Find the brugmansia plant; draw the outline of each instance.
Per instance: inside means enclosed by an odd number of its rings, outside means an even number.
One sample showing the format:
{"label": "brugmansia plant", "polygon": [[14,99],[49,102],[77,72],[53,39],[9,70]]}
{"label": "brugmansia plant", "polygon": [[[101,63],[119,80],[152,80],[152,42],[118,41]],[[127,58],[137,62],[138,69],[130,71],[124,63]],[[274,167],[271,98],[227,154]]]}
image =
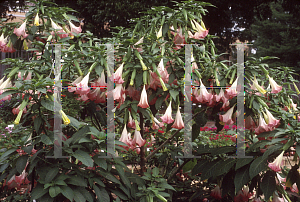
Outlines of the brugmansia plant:
{"label": "brugmansia plant", "polygon": [[[296,162],[299,153],[298,136],[300,130],[298,101],[292,99],[296,94],[290,87],[294,80],[292,76],[293,70],[287,67],[269,68],[265,61],[273,57],[249,58],[245,63],[245,100],[244,111],[237,111],[237,96],[241,91],[237,76],[237,63],[229,66],[221,59],[224,54],[218,54],[211,35],[202,18],[207,11],[203,6],[212,6],[207,3],[195,1],[176,3],[174,9],[166,7],[154,7],[138,19],[133,19],[134,24],[131,29],[116,27],[113,38],[97,39],[89,32],[83,34],[78,19],[68,14],[74,10],[63,7],[56,7],[51,1],[33,1],[24,22],[13,29],[1,28],[0,46],[2,52],[11,52],[21,46],[28,51],[33,52],[33,56],[29,62],[19,59],[5,59],[1,63],[10,65],[0,83],[0,101],[10,100],[12,96],[19,98],[20,102],[16,104],[13,112],[16,116],[13,133],[22,138],[24,129],[30,130],[30,135],[22,139],[20,144],[1,149],[0,166],[1,198],[14,201],[30,200],[43,201],[150,201],[170,201],[185,197],[192,201],[206,200],[210,198],[225,201],[258,201],[282,198],[291,201],[291,192],[299,193],[300,179],[297,164],[290,169],[281,167],[283,156],[293,155]],[[236,116],[245,115],[245,127],[236,126],[246,132],[243,146],[239,146],[249,158],[228,158],[235,155],[236,145],[217,148],[201,144],[200,128],[206,124],[208,118],[215,121],[218,132],[226,125],[236,124]],[[61,62],[62,108],[57,115],[54,107],[60,97],[54,90],[59,84],[54,84],[57,60]],[[114,129],[116,137],[111,137],[107,121],[108,107],[108,98],[111,94],[114,101]],[[104,44],[113,44],[115,61],[115,71],[111,71],[109,67],[112,59]],[[188,120],[183,108],[187,102],[193,103],[192,119]],[[54,116],[61,116],[62,132],[54,130]],[[200,158],[184,158],[186,146],[190,143],[192,154]],[[187,122],[191,123],[191,139],[186,138],[184,130],[189,128]],[[191,83],[187,82],[185,73],[189,67],[192,73]],[[189,59],[185,57],[188,50],[188,44],[193,44]],[[57,44],[61,46],[61,55],[56,57]],[[110,146],[115,150],[114,158],[109,154]],[[62,149],[60,158],[55,158],[58,148]],[[186,86],[191,84],[192,94],[187,93]],[[115,85],[111,91],[108,85],[112,81]],[[191,67],[185,66],[185,61],[191,61]],[[111,138],[115,138],[114,144],[110,145]],[[237,133],[231,130],[231,135]],[[204,187],[209,188],[209,193]]]}

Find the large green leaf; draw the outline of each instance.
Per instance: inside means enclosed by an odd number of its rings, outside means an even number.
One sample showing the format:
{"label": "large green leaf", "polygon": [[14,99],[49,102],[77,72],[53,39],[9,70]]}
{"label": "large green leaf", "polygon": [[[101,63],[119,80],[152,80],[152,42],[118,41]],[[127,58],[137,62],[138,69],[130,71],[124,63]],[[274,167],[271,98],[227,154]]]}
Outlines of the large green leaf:
{"label": "large green leaf", "polygon": [[251,163],[249,172],[250,178],[251,179],[257,175],[261,172],[267,169],[267,159],[263,158],[263,156],[261,156],[257,158]]}
{"label": "large green leaf", "polygon": [[54,102],[49,100],[42,100],[41,102],[42,106],[46,108],[46,109],[50,111],[54,111]]}
{"label": "large green leaf", "polygon": [[94,201],[92,196],[91,193],[86,190],[87,189],[81,188],[77,188],[76,190],[80,192],[84,197],[87,201],[92,202]]}
{"label": "large green leaf", "polygon": [[80,150],[76,150],[73,154],[72,156],[76,157],[75,158],[79,160],[85,165],[89,167],[93,167],[93,160],[87,152]]}
{"label": "large green leaf", "polygon": [[246,165],[247,164],[249,164],[252,160],[253,162],[253,158],[239,158],[236,164],[235,170],[236,170]]}
{"label": "large green leaf", "polygon": [[222,147],[216,148],[210,153],[215,156],[216,155],[227,153],[231,153],[235,151],[236,149],[236,147],[234,146],[226,146]]}
{"label": "large green leaf", "polygon": [[100,187],[96,186],[98,185],[93,185],[94,190],[98,199],[98,201],[105,202],[110,202],[110,198],[107,192],[104,188]]}
{"label": "large green leaf", "polygon": [[245,167],[243,167],[237,170],[235,176],[234,180],[235,188],[235,192],[238,192],[243,186],[243,185],[247,184],[250,179],[249,172],[249,166]]}
{"label": "large green leaf", "polygon": [[16,166],[18,172],[21,173],[23,172],[27,163],[28,157],[28,155],[23,155],[21,156],[17,159]]}
{"label": "large green leaf", "polygon": [[274,173],[271,171],[267,171],[263,178],[261,184],[260,182],[260,187],[264,194],[265,198],[266,199],[268,200],[273,194],[276,189],[275,173]]}
{"label": "large green leaf", "polygon": [[54,187],[50,187],[49,191],[49,195],[53,198],[57,196],[57,195],[61,193],[60,187],[58,186],[52,186]]}
{"label": "large green leaf", "polygon": [[209,161],[207,160],[199,160],[201,161],[197,163],[192,170],[192,175],[196,175],[203,172],[203,168],[207,165]]}
{"label": "large green leaf", "polygon": [[83,177],[75,176],[69,176],[72,177],[66,180],[67,184],[71,184],[73,185],[87,187],[87,183],[84,179]]}
{"label": "large green leaf", "polygon": [[74,192],[73,191],[70,187],[66,186],[62,186],[60,187],[61,189],[61,193],[67,198],[71,201],[73,201],[74,196]]}
{"label": "large green leaf", "polygon": [[53,167],[55,168],[52,168],[48,171],[46,176],[45,179],[45,183],[50,183],[58,173],[59,172],[59,168],[57,167]]}
{"label": "large green leaf", "polygon": [[31,198],[37,200],[35,199],[39,199],[40,198],[48,192],[48,189],[44,189],[43,185],[42,185],[38,183],[36,187],[35,187],[31,193]]}
{"label": "large green leaf", "polygon": [[99,174],[100,174],[105,178],[115,183],[120,184],[122,183],[113,175],[111,173],[99,170],[98,169]]}
{"label": "large green leaf", "polygon": [[202,174],[201,175],[201,179],[203,180],[208,179],[213,176],[215,171],[219,166],[222,161],[220,160],[216,160],[211,162],[210,162],[205,166]]}
{"label": "large green leaf", "polygon": [[223,162],[221,161],[218,167],[213,174],[213,176],[218,176],[228,172],[234,165],[236,163],[237,159],[232,158],[228,158],[230,159],[227,159],[224,161]]}
{"label": "large green leaf", "polygon": [[127,187],[130,187],[131,185],[129,180],[125,174],[123,167],[120,165],[115,165],[115,167],[118,172],[120,176],[120,177],[124,183]]}
{"label": "large green leaf", "polygon": [[3,160],[7,159],[5,158],[7,157],[11,154],[17,151],[15,150],[17,149],[13,148],[8,150],[3,154],[1,155],[0,160],[0,164]]}
{"label": "large green leaf", "polygon": [[78,191],[74,191],[74,200],[77,202],[85,202],[86,200],[82,194]]}
{"label": "large green leaf", "polygon": [[95,163],[99,166],[105,170],[107,170],[107,163],[105,159],[103,158],[99,158],[98,159],[99,155],[95,155],[93,158]]}

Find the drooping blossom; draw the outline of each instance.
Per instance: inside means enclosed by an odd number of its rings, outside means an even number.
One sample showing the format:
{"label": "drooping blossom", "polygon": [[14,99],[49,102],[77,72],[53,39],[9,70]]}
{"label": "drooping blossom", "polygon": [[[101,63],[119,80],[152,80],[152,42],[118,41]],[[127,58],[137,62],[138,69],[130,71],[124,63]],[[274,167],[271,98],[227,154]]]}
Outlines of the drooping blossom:
{"label": "drooping blossom", "polygon": [[[253,90],[257,90],[258,91],[262,94],[265,94],[267,91],[263,89],[263,87],[259,85],[257,80],[255,76],[254,78],[253,83],[253,85],[251,85],[251,89]],[[260,96],[260,94],[259,93],[255,93],[255,94]]]}
{"label": "drooping blossom", "polygon": [[206,88],[202,82],[201,78],[200,80],[200,84],[199,95],[195,98],[201,103],[209,103],[210,101],[213,97],[213,95],[212,94],[208,92]]}
{"label": "drooping blossom", "polygon": [[259,125],[258,126],[255,130],[255,134],[258,135],[261,133],[270,131],[273,129],[269,127],[266,123],[263,117],[260,115],[259,121]]}
{"label": "drooping blossom", "polygon": [[170,103],[166,111],[165,112],[165,113],[161,118],[163,122],[169,124],[173,122],[175,120],[173,119],[172,118],[172,110],[171,106],[172,100],[170,100]]}
{"label": "drooping blossom", "polygon": [[126,128],[126,126],[125,124],[123,131],[119,140],[120,141],[128,145],[127,147],[125,146],[121,146],[124,148],[128,151],[129,147],[130,145],[131,147],[131,141],[129,139],[128,132]]}
{"label": "drooping blossom", "polygon": [[[21,103],[17,108],[13,108],[12,111],[13,114],[15,115],[19,114],[20,109],[19,111],[21,105]],[[23,113],[27,113],[27,108],[25,107],[24,106]]]}
{"label": "drooping blossom", "polygon": [[89,93],[90,89],[88,86],[90,72],[88,72],[88,74],[78,83],[75,85],[77,86],[75,94],[83,95],[87,95],[85,94]]}
{"label": "drooping blossom", "polygon": [[157,39],[161,38],[162,36],[162,26],[161,26],[157,34]]}
{"label": "drooping blossom", "polygon": [[8,189],[12,189],[15,188],[19,191],[20,191],[25,188],[26,189],[22,191],[25,192],[26,190],[31,188],[30,182],[27,177],[27,173],[25,172],[26,166],[24,170],[20,175],[17,175],[19,176],[13,175],[12,177],[8,182],[7,180]]}
{"label": "drooping blossom", "polygon": [[[0,95],[5,92],[7,88],[12,87],[11,80],[10,76],[9,78],[0,84]],[[11,95],[8,95],[6,96],[0,100],[1,101],[3,101],[11,99]],[[0,80],[3,81],[4,77]]]}
{"label": "drooping blossom", "polygon": [[124,80],[122,79],[122,75],[124,63],[124,61],[119,68],[118,68],[114,74],[114,81],[116,84],[120,84],[124,83]]}
{"label": "drooping blossom", "polygon": [[193,35],[189,30],[188,35],[189,33],[189,38],[199,39],[203,39],[207,36],[209,31],[206,28],[203,22],[204,21],[201,21],[201,25],[197,22],[194,20],[191,21],[192,27],[195,31],[198,31]]}
{"label": "drooping blossom", "polygon": [[77,84],[78,84],[82,81],[83,77],[84,76],[79,76],[76,80],[71,83],[72,86],[68,86],[68,91],[70,92],[74,92],[76,89],[76,87],[71,87],[73,86],[77,86]]}
{"label": "drooping blossom", "polygon": [[149,106],[148,102],[147,93],[145,88],[145,84],[144,86],[141,94],[140,102],[139,102],[138,106],[142,108],[148,108]]}
{"label": "drooping blossom", "polygon": [[280,198],[277,194],[276,195],[274,191],[273,196],[272,202],[285,202],[284,198]]}
{"label": "drooping blossom", "polygon": [[140,38],[134,45],[134,46],[138,46],[137,47],[136,49],[135,47],[133,48],[138,50],[138,52],[142,52],[142,46],[138,44],[144,43],[143,42],[144,36]]}
{"label": "drooping blossom", "polygon": [[234,202],[248,202],[250,197],[254,194],[251,194],[249,191],[249,187],[244,185],[243,189],[238,191],[237,195],[234,198]]}
{"label": "drooping blossom", "polygon": [[39,18],[38,13],[37,13],[34,20],[34,24],[35,26],[39,26],[40,25],[39,22]]}
{"label": "drooping blossom", "polygon": [[273,78],[272,78],[268,75],[270,86],[271,84],[272,89],[271,93],[278,93],[282,90],[282,86],[280,86],[275,82]]}
{"label": "drooping blossom", "polygon": [[28,33],[27,35],[25,30],[26,28],[26,24],[27,20],[25,20],[23,24],[18,28],[14,28],[14,32],[13,33],[17,35],[19,38],[21,36],[25,39],[28,35]]}
{"label": "drooping blossom", "polygon": [[268,164],[268,167],[272,169],[273,171],[277,172],[281,171],[281,166],[283,162],[283,157],[284,151],[282,151],[280,155],[271,163]]}
{"label": "drooping blossom", "polygon": [[98,78],[95,82],[90,85],[93,87],[99,87],[101,91],[101,92],[105,92],[106,90],[107,84],[106,84],[104,71],[102,71],[101,76],[102,77],[98,77]]}
{"label": "drooping blossom", "polygon": [[71,27],[71,32],[73,32],[77,34],[81,33],[82,31],[80,24],[79,27],[77,27],[70,21],[69,20],[70,29]]}
{"label": "drooping blossom", "polygon": [[268,119],[267,117],[268,121],[267,123],[269,127],[275,127],[279,125],[280,120],[275,119],[273,115],[271,114],[267,108],[265,108],[266,112]]}
{"label": "drooping blossom", "polygon": [[96,103],[105,103],[106,101],[106,96],[105,92],[101,92],[102,89],[100,87],[96,87],[96,88],[93,89],[95,90],[90,91],[88,95],[88,98]]}
{"label": "drooping blossom", "polygon": [[65,38],[69,36],[68,33],[65,32],[62,27],[53,22],[53,21],[50,17],[52,28],[56,30],[55,31],[55,32],[53,30],[51,33],[51,35],[55,35],[55,33],[56,32],[57,32],[57,35],[61,38]]}
{"label": "drooping blossom", "polygon": [[124,88],[122,85],[123,84],[116,84],[116,88],[113,90],[113,94],[114,100],[118,100],[121,99],[123,93],[125,93]]}
{"label": "drooping blossom", "polygon": [[224,123],[225,124],[231,125],[235,122],[232,120],[232,116],[233,112],[235,106],[234,106],[228,110],[224,115],[219,115],[219,117],[220,121]]}
{"label": "drooping blossom", "polygon": [[11,39],[10,39],[8,43],[0,49],[2,50],[0,51],[5,52],[14,53],[16,51],[13,46]]}
{"label": "drooping blossom", "polygon": [[130,95],[128,96],[133,99],[134,100],[135,100],[139,101],[141,96],[140,90],[139,92],[136,88],[135,90],[135,87],[129,85],[125,92],[126,95]]}
{"label": "drooping blossom", "polygon": [[195,69],[198,69],[197,63],[195,61],[193,54],[191,54],[191,58],[192,68],[193,73]]}
{"label": "drooping blossom", "polygon": [[[161,76],[161,79],[166,83],[168,83],[169,79],[169,75],[167,71],[168,70],[164,68],[163,60],[162,58],[159,64],[157,69]],[[159,78],[157,77],[154,78],[157,80],[159,80]]]}
{"label": "drooping blossom", "polygon": [[231,99],[236,96],[238,92],[237,91],[237,85],[238,77],[231,86],[230,88],[225,90],[225,96],[229,99]]}
{"label": "drooping blossom", "polygon": [[2,52],[2,48],[4,48],[6,46],[7,42],[8,35],[5,39],[4,37],[4,34],[2,33],[0,37],[0,48]]}
{"label": "drooping blossom", "polygon": [[146,140],[143,139],[140,132],[136,129],[135,130],[134,137],[132,139],[132,145],[135,145],[136,144],[140,147],[144,146],[146,144]]}
{"label": "drooping blossom", "polygon": [[60,111],[61,116],[62,114],[62,119],[64,123],[64,125],[68,125],[70,122],[70,120],[65,113],[61,110]]}
{"label": "drooping blossom", "polygon": [[175,46],[174,49],[177,50],[181,49],[184,45],[185,43],[186,45],[185,37],[182,32],[182,30],[183,29],[179,28],[177,29],[177,33],[171,32],[174,33],[174,42]]}
{"label": "drooping blossom", "polygon": [[251,116],[248,116],[245,120],[245,128],[252,131],[255,130],[256,126],[254,121],[253,120]]}
{"label": "drooping blossom", "polygon": [[211,192],[210,195],[211,196],[214,198],[220,200],[218,199],[222,199],[221,189],[220,188],[218,184]]}
{"label": "drooping blossom", "polygon": [[135,129],[136,127],[135,126],[135,122],[132,118],[130,111],[129,114],[129,120],[127,125],[130,129],[131,128]]}
{"label": "drooping blossom", "polygon": [[178,105],[178,109],[176,115],[175,121],[173,125],[172,124],[172,128],[180,129],[184,128],[184,125],[180,111],[179,107]]}
{"label": "drooping blossom", "polygon": [[290,99],[291,103],[291,107],[294,111],[298,111],[297,106],[297,104],[294,104],[292,99]]}

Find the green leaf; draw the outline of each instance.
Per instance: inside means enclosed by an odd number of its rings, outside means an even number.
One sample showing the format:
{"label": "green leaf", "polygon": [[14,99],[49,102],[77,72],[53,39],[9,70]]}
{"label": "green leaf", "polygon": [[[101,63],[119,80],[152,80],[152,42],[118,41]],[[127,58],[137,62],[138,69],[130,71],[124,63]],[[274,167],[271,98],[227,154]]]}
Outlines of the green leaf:
{"label": "green leaf", "polygon": [[103,158],[99,158],[98,159],[99,155],[95,155],[93,158],[95,163],[99,166],[105,170],[107,170],[107,163],[105,159]]}
{"label": "green leaf", "polygon": [[219,166],[219,169],[217,168],[215,168],[219,170],[217,170],[214,172],[214,176],[219,176],[225,174],[223,173],[228,173],[229,170],[233,167],[237,160],[238,159],[230,158],[222,162],[222,160]]}
{"label": "green leaf", "polygon": [[77,202],[85,202],[86,200],[84,197],[79,191],[75,190],[74,193],[74,200]]}
{"label": "green leaf", "polygon": [[296,147],[296,152],[298,155],[299,157],[300,155],[300,145],[297,144]]}
{"label": "green leaf", "polygon": [[120,177],[124,183],[127,187],[130,187],[131,185],[129,180],[125,174],[123,167],[120,165],[115,165],[115,167],[118,172],[120,176]]}
{"label": "green leaf", "polygon": [[3,160],[7,158],[5,157],[7,157],[11,154],[15,152],[16,152],[16,148],[13,148],[8,150],[3,154],[1,155],[0,160],[0,164],[2,161]]}
{"label": "green leaf", "polygon": [[74,196],[74,192],[73,191],[70,187],[66,186],[62,186],[60,187],[61,189],[61,193],[67,198],[71,201],[73,201]]}
{"label": "green leaf", "polygon": [[128,197],[124,194],[121,192],[117,190],[111,190],[111,191],[122,199],[124,200],[128,200]]}
{"label": "green leaf", "polygon": [[100,185],[100,186],[105,187],[105,184],[100,180],[102,179],[96,178],[92,178],[92,180]]}
{"label": "green leaf", "polygon": [[157,177],[159,173],[159,169],[156,167],[155,166],[152,170],[152,175],[155,177]]}
{"label": "green leaf", "polygon": [[38,133],[40,127],[42,123],[42,121],[41,117],[36,117],[34,120],[34,127],[36,132]]}
{"label": "green leaf", "polygon": [[253,158],[239,158],[236,164],[235,170],[237,170],[242,167],[248,164],[252,161],[253,161]]}
{"label": "green leaf", "polygon": [[53,198],[57,196],[57,195],[61,193],[60,187],[58,186],[53,186],[55,187],[50,187],[49,191],[49,195]]}
{"label": "green leaf", "polygon": [[96,186],[98,185],[93,185],[94,190],[99,201],[104,202],[110,202],[110,198],[107,192],[104,188],[100,187]]}
{"label": "green leaf", "polygon": [[72,177],[66,180],[67,182],[67,184],[71,184],[73,185],[87,187],[87,183],[84,179],[83,177],[77,176],[69,176]]}
{"label": "green leaf", "polygon": [[41,102],[42,106],[46,108],[46,109],[50,111],[54,111],[54,102],[49,100],[42,100]]}
{"label": "green leaf", "polygon": [[55,167],[51,169],[47,172],[47,174],[45,178],[45,183],[50,183],[58,173],[59,172],[59,168],[57,167]]}
{"label": "green leaf", "polygon": [[98,171],[100,175],[101,175],[105,178],[115,183],[120,184],[122,183],[115,177],[115,176],[110,173],[99,170],[100,171]]}
{"label": "green leaf", "polygon": [[216,155],[228,153],[231,153],[235,151],[236,149],[236,147],[234,146],[226,146],[218,148],[217,148],[212,151],[211,154],[215,156]]}
{"label": "green leaf", "polygon": [[264,194],[265,198],[266,199],[268,200],[273,194],[276,189],[276,187],[275,174],[271,171],[267,171],[263,178],[261,184],[260,182],[260,187]]}
{"label": "green leaf", "polygon": [[249,172],[249,166],[245,167],[244,167],[237,170],[235,176],[234,180],[235,188],[235,192],[238,192],[243,186],[243,185],[247,184],[250,179]]}
{"label": "green leaf", "polygon": [[266,169],[267,169],[267,159],[263,158],[263,156],[261,156],[257,158],[251,163],[249,172],[250,178],[251,179]]}
{"label": "green leaf", "polygon": [[208,164],[208,160],[202,160],[196,164],[192,170],[192,175],[196,175],[203,172],[203,168]]}
{"label": "green leaf", "polygon": [[53,145],[53,141],[45,134],[44,133],[41,137],[42,144],[43,143],[47,145]]}
{"label": "green leaf", "polygon": [[[2,165],[1,165],[0,169],[0,173],[2,173],[10,164],[11,163],[7,163]],[[0,182],[2,181],[1,179]]]}
{"label": "green leaf", "polygon": [[92,202],[93,202],[93,198],[91,194],[92,193],[89,193],[86,189],[82,188],[78,188],[75,190],[78,190],[84,197],[87,201]]}
{"label": "green leaf", "polygon": [[40,198],[48,192],[48,189],[44,189],[42,185],[38,183],[36,187],[32,189],[34,190],[31,192],[31,198],[34,199],[38,199]]}
{"label": "green leaf", "polygon": [[28,155],[25,155],[21,156],[17,159],[16,166],[18,172],[21,173],[23,172],[27,163],[28,157]]}
{"label": "green leaf", "polygon": [[0,95],[0,100],[7,96],[8,95],[10,95],[18,92],[14,90],[8,90],[4,92]]}
{"label": "green leaf", "polygon": [[185,173],[193,169],[194,167],[197,163],[196,159],[192,160],[191,160],[183,166],[182,171],[183,169],[183,173]]}
{"label": "green leaf", "polygon": [[267,159],[269,156],[270,155],[277,151],[281,150],[282,149],[282,145],[280,144],[276,145],[274,145],[268,148],[264,153],[262,157],[265,159]]}
{"label": "green leaf", "polygon": [[179,91],[171,89],[172,90],[169,90],[171,96],[176,103],[176,98],[179,94]]}

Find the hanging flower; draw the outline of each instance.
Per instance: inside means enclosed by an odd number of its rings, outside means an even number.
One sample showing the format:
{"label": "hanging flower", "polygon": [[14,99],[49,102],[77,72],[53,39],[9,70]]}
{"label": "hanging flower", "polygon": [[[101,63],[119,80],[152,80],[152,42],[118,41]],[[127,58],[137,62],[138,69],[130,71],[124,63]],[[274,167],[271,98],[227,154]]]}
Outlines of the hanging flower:
{"label": "hanging flower", "polygon": [[157,39],[161,38],[162,36],[162,26],[161,26],[157,34]]}
{"label": "hanging flower", "polygon": [[18,37],[23,36],[24,40],[28,35],[28,33],[27,35],[25,31],[26,25],[27,20],[25,20],[23,24],[18,28],[14,28],[14,32],[12,32],[18,36]]}
{"label": "hanging flower", "polygon": [[62,116],[63,121],[65,125],[68,125],[70,122],[70,120],[65,113],[61,110],[60,109],[60,113]]}
{"label": "hanging flower", "polygon": [[182,118],[179,108],[179,105],[178,108],[176,115],[175,121],[173,125],[172,124],[172,128],[180,129],[184,128],[184,124]]}
{"label": "hanging flower", "polygon": [[267,123],[269,127],[275,127],[279,125],[280,120],[275,119],[273,115],[271,114],[267,108],[265,108],[266,112],[268,119],[267,117],[268,121]]}
{"label": "hanging flower", "polygon": [[196,97],[197,100],[201,103],[209,103],[210,101],[213,97],[213,95],[209,93],[208,92],[206,88],[203,84],[201,78],[200,81],[200,87],[199,92],[200,90],[199,96]]}
{"label": "hanging flower", "polygon": [[249,130],[253,130],[252,131],[254,130],[256,126],[254,121],[253,120],[251,116],[248,116],[245,120],[245,128]]}
{"label": "hanging flower", "polygon": [[[58,36],[61,38],[65,38],[69,36],[68,33],[65,32],[62,27],[53,22],[53,21],[50,17],[52,28],[56,31]],[[55,35],[55,32],[53,31],[52,30],[51,35]]]}
{"label": "hanging flower", "polygon": [[76,89],[76,87],[71,87],[74,86],[75,86],[81,82],[83,78],[83,76],[81,76],[77,78],[77,79],[70,84],[73,86],[68,86],[68,91],[70,92],[74,92]]}
{"label": "hanging flower", "polygon": [[234,197],[234,202],[248,202],[250,197],[254,194],[249,193],[249,187],[244,185],[244,188],[237,193],[237,196]]}
{"label": "hanging flower", "polygon": [[147,93],[146,92],[145,85],[144,85],[141,95],[140,101],[138,105],[136,105],[142,108],[148,108],[149,106],[147,98]]}
{"label": "hanging flower", "polygon": [[203,39],[207,36],[209,31],[206,28],[203,22],[204,21],[201,21],[201,25],[197,22],[194,20],[191,21],[192,27],[195,31],[198,31],[193,35],[190,31],[189,34],[189,38],[199,39]]}
{"label": "hanging flower", "polygon": [[34,20],[34,24],[35,26],[39,26],[40,25],[39,22],[39,17],[37,12],[35,19]]}
{"label": "hanging flower", "polygon": [[170,103],[165,113],[161,118],[163,122],[169,124],[173,122],[174,120],[172,118],[172,110],[171,105],[172,101],[170,101]]}
{"label": "hanging flower", "polygon": [[130,111],[129,114],[129,120],[127,125],[130,129],[131,128],[135,129],[136,127],[135,126],[135,122],[132,118]]}
{"label": "hanging flower", "polygon": [[71,27],[71,32],[73,32],[77,34],[81,33],[82,31],[81,26],[77,27],[70,21],[69,20],[70,29]]}
{"label": "hanging flower", "polygon": [[76,87],[76,92],[75,94],[85,95],[89,93],[90,89],[88,86],[90,72],[88,72],[88,73],[80,82],[76,84],[77,88]]}
{"label": "hanging flower", "polygon": [[8,44],[3,47],[2,47],[1,51],[4,52],[14,53],[16,51],[13,47],[13,45],[10,39],[8,43]]}
{"label": "hanging flower", "polygon": [[135,130],[134,136],[132,140],[132,145],[135,145],[136,144],[140,147],[144,146],[146,144],[146,140],[143,139],[140,132],[136,129]]}
{"label": "hanging flower", "polygon": [[128,145],[128,147],[124,146],[121,147],[125,148],[128,152],[129,146],[131,146],[131,142],[130,142],[128,134],[131,134],[129,133],[128,132],[126,128],[126,125],[125,125],[121,136],[119,140],[120,141]]}
{"label": "hanging flower", "polygon": [[258,126],[255,130],[255,134],[258,135],[263,132],[267,132],[272,130],[266,123],[263,117],[260,115],[259,121],[259,125]]}
{"label": "hanging flower", "polygon": [[105,92],[106,90],[107,84],[106,84],[104,71],[102,71],[101,76],[102,77],[98,77],[98,78],[94,83],[93,82],[91,86],[94,87],[99,87],[102,92]]}
{"label": "hanging flower", "polygon": [[233,84],[232,84],[230,88],[225,90],[225,96],[229,99],[231,99],[236,96],[238,92],[237,91],[237,85],[238,77]]}
{"label": "hanging flower", "polygon": [[185,37],[182,33],[182,29],[180,27],[177,31],[177,33],[175,35],[174,40],[174,44],[177,46],[173,49],[177,50],[181,49],[184,45],[185,43],[186,45]]}
{"label": "hanging flower", "polygon": [[272,88],[271,94],[272,93],[278,93],[282,90],[282,86],[280,86],[275,82],[273,78],[271,78],[268,74],[269,81]]}
{"label": "hanging flower", "polygon": [[219,117],[220,121],[224,123],[225,124],[232,125],[234,122],[232,119],[233,110],[235,106],[234,106],[228,110],[224,115],[219,115]]}
{"label": "hanging flower", "polygon": [[7,43],[7,38],[9,37],[4,38],[4,34],[2,33],[0,37],[0,49],[4,48],[5,47]]}
{"label": "hanging flower", "polygon": [[[162,58],[159,64],[157,69],[159,73],[160,74],[162,79],[164,82],[164,83],[168,83],[169,79],[169,75],[166,69],[164,67],[163,60]],[[157,76],[156,79],[159,79]]]}
{"label": "hanging flower", "polygon": [[218,184],[211,192],[210,195],[214,198],[220,200],[218,199],[222,199],[221,189],[220,188]]}
{"label": "hanging flower", "polygon": [[123,88],[122,84],[116,84],[116,88],[113,90],[113,94],[114,100],[119,100],[124,92],[124,88]]}
{"label": "hanging flower", "polygon": [[256,77],[254,77],[253,86],[252,84],[251,89],[256,90],[263,94],[265,94],[267,91],[263,89],[263,87],[259,85],[256,79]]}
{"label": "hanging flower", "polygon": [[114,80],[116,84],[120,84],[124,83],[124,80],[122,79],[122,75],[124,63],[124,61],[119,68],[118,68],[114,74]]}
{"label": "hanging flower", "polygon": [[283,157],[284,151],[282,151],[280,155],[271,163],[268,164],[268,167],[272,169],[273,171],[277,172],[281,171],[281,166],[283,162],[282,159],[283,161]]}

